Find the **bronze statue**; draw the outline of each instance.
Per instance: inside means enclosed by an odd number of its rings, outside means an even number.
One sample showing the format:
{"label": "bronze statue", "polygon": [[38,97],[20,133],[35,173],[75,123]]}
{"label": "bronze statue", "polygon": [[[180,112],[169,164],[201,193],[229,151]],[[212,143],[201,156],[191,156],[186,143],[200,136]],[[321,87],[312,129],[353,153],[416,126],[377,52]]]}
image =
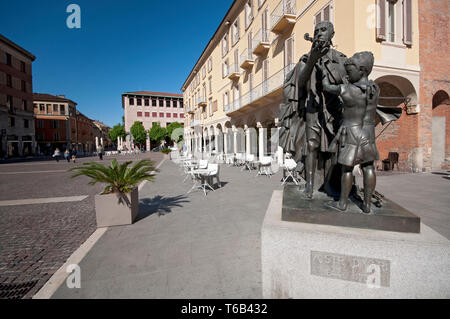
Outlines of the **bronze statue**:
{"label": "bronze statue", "polygon": [[327,153],[325,168],[325,185],[329,185],[333,169],[328,151],[329,145],[339,128],[342,107],[342,103],[338,96],[324,91],[322,85],[322,77],[327,77],[330,83],[336,85],[342,84],[346,74],[344,64],[347,56],[331,47],[334,34],[334,25],[330,22],[325,21],[318,23],[315,27],[313,40],[306,33],[304,38],[313,41],[309,54],[303,55],[293,71],[287,75],[283,90],[284,100],[280,107],[280,145],[285,151],[293,154],[301,168],[304,161],[306,182],[305,193],[308,198],[312,198],[314,187],[314,177],[317,165],[319,151],[323,154]]}
{"label": "bronze statue", "polygon": [[364,186],[363,212],[370,213],[372,194],[378,207],[382,202],[374,195],[376,180],[373,161],[379,157],[375,142],[375,127],[379,121],[383,124],[398,119],[402,113],[402,108],[385,107],[378,105],[379,89],[377,85],[368,79],[374,63],[373,55],[369,52],[356,53],[351,59],[331,47],[334,34],[333,24],[329,22],[320,22],[315,26],[314,39],[305,33],[304,39],[313,43],[309,54],[303,55],[293,70],[287,74],[283,87],[283,101],[280,105],[280,128],[279,143],[286,153],[292,154],[297,163],[297,171],[303,171],[306,182],[304,193],[307,200],[313,197],[315,172],[319,161],[324,173],[324,183],[320,189],[335,199],[339,198],[339,202],[330,205],[341,211],[346,210],[349,196],[358,201],[360,197],[352,173],[354,165],[360,164],[363,172]]}
{"label": "bronze statue", "polygon": [[338,203],[332,202],[328,205],[343,211],[347,210],[348,199],[353,183],[353,169],[355,165],[360,164],[363,172],[364,194],[364,201],[362,209],[364,213],[370,213],[372,195],[375,189],[376,179],[374,168],[374,161],[379,159],[375,141],[375,125],[378,100],[380,90],[376,83],[368,80],[368,76],[371,72],[374,62],[374,58],[372,52],[359,52],[345,62],[345,67],[349,83],[337,85],[331,84],[328,78],[324,77],[322,82],[324,91],[341,97],[344,105],[343,112],[343,122],[330,146],[330,151],[337,152],[337,162],[342,165],[341,188],[340,199]]}

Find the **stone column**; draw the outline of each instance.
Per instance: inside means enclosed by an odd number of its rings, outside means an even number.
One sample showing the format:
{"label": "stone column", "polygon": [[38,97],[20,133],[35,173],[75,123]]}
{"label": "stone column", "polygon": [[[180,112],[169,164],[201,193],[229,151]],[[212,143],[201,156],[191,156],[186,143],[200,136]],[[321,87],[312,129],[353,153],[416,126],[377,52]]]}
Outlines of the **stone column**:
{"label": "stone column", "polygon": [[101,142],[101,146],[104,147],[104,141],[102,136],[100,140]]}
{"label": "stone column", "polygon": [[223,153],[226,154],[228,153],[228,143],[227,139],[228,135],[228,130],[229,130],[227,127],[225,132],[224,130],[223,139],[223,146],[224,148]]}
{"label": "stone column", "polygon": [[246,154],[249,155],[251,151],[250,144],[250,131],[248,126],[246,125],[244,125],[245,135],[246,139],[244,140],[246,140],[246,144],[245,146],[246,150]]}
{"label": "stone column", "polygon": [[233,135],[233,147],[234,149],[233,148],[234,153],[237,153],[237,131],[235,126],[232,127]]}
{"label": "stone column", "polygon": [[98,149],[99,145],[98,137],[96,135],[95,139],[95,143],[96,149]]}
{"label": "stone column", "polygon": [[218,131],[215,127],[214,129],[215,137],[214,142],[214,146],[216,147],[214,147],[217,154],[221,152],[220,151],[218,145],[219,143],[218,142],[219,136]]}
{"label": "stone column", "polygon": [[260,160],[263,156],[265,156],[265,143],[267,136],[267,134],[265,134],[265,130],[260,122],[258,122],[257,125],[259,131],[258,146],[258,156]]}

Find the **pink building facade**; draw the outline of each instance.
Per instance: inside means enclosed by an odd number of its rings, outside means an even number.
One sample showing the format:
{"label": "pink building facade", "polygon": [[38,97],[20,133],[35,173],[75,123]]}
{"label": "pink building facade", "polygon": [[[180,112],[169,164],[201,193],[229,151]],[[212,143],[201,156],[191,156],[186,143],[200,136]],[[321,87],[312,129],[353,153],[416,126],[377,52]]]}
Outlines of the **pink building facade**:
{"label": "pink building facade", "polygon": [[148,130],[152,127],[153,123],[159,122],[162,127],[165,127],[171,123],[175,122],[184,123],[184,116],[183,95],[181,94],[168,93],[144,91],[139,91],[135,92],[122,93],[122,106],[124,109],[124,119],[126,132],[129,133],[131,127],[135,121],[140,121],[146,130]]}

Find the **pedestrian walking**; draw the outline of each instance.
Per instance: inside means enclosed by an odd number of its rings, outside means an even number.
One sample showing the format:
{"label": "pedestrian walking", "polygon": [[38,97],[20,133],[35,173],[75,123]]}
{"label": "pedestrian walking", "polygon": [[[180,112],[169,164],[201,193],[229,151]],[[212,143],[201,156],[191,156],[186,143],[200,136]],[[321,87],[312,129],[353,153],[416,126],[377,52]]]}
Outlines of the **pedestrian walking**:
{"label": "pedestrian walking", "polygon": [[66,162],[70,162],[70,153],[69,149],[66,149],[64,153],[64,158],[68,161]]}
{"label": "pedestrian walking", "polygon": [[72,152],[72,160],[75,164],[77,153],[76,149],[73,149]]}
{"label": "pedestrian walking", "polygon": [[60,152],[59,148],[56,148],[54,152],[53,157],[55,158],[58,163],[59,161],[59,157],[61,156],[61,152]]}
{"label": "pedestrian walking", "polygon": [[103,149],[102,145],[99,145],[97,149],[97,152],[100,160],[103,160]]}

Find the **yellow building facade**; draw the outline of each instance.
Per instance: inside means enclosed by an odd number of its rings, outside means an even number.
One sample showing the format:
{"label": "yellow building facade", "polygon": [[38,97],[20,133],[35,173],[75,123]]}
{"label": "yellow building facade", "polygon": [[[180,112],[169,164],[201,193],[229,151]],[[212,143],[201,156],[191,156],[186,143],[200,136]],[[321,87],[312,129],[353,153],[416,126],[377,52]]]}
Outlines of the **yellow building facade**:
{"label": "yellow building facade", "polygon": [[335,34],[333,41],[334,48],[349,57],[358,51],[372,51],[376,60],[371,76],[381,87],[382,105],[403,105],[409,114],[420,112],[418,102],[420,69],[419,64],[418,0],[235,0],[182,86],[185,104],[185,139],[188,150],[192,152],[212,152],[228,154],[241,152],[258,156],[280,154],[276,137],[279,109],[282,98],[282,87],[286,74],[291,70],[303,55],[308,53],[312,43],[304,39],[305,32],[313,36],[315,24],[320,21],[330,21],[334,24]]}

